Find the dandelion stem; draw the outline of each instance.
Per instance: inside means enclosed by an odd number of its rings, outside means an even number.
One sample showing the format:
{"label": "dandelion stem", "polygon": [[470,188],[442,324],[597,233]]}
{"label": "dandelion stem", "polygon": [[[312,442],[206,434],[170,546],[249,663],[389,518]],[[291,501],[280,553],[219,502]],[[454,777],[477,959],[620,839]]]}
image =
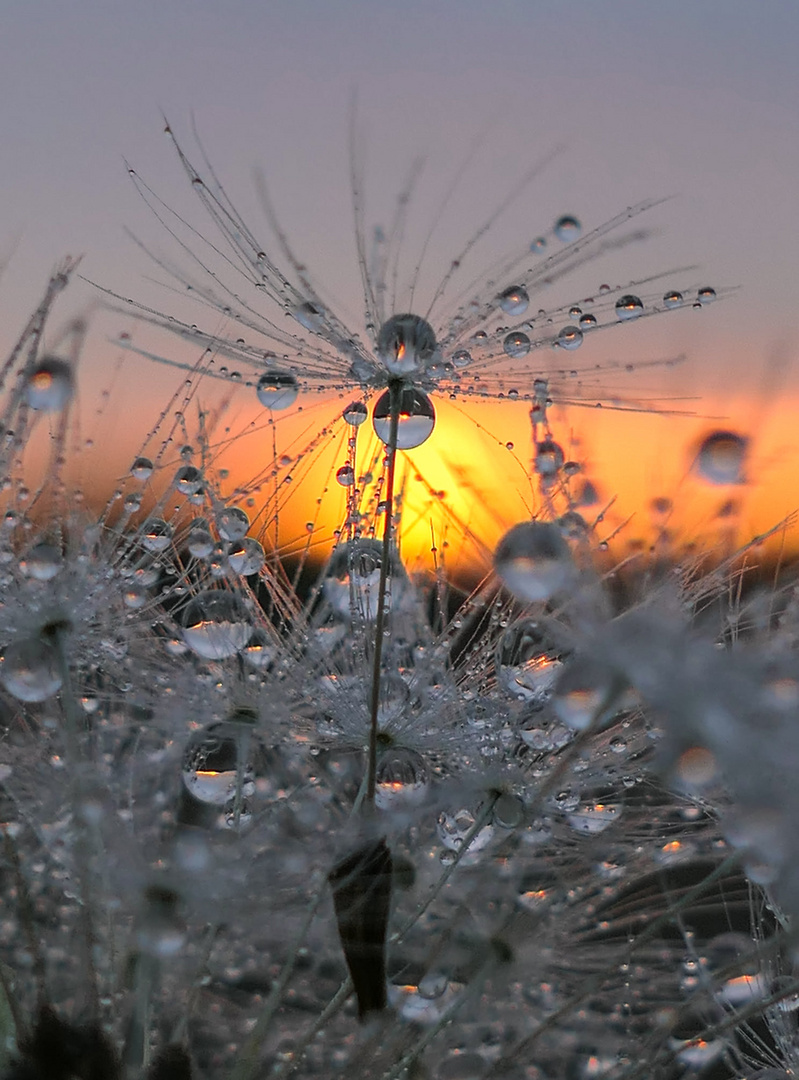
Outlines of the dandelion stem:
{"label": "dandelion stem", "polygon": [[403,386],[401,379],[392,379],[389,384],[390,432],[386,447],[387,463],[387,478],[381,564],[378,591],[378,604],[375,625],[375,639],[371,693],[367,791],[366,796],[367,803],[373,806],[375,797],[379,696],[380,698],[381,665],[386,606],[387,584],[392,535],[395,468],[400,407]]}

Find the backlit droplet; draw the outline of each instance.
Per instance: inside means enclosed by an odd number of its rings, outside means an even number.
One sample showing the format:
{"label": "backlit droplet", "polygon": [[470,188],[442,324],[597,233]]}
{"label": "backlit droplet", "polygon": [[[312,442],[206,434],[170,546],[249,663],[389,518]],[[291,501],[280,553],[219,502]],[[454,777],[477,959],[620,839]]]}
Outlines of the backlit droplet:
{"label": "backlit droplet", "polygon": [[137,457],[131,467],[131,475],[137,480],[142,482],[148,480],[152,475],[154,468],[153,463],[149,458],[143,457]]}
{"label": "backlit droplet", "polygon": [[182,634],[184,641],[195,654],[206,659],[217,660],[232,656],[245,647],[252,633],[248,612],[242,601],[234,594],[225,590],[204,590],[187,605],[182,618],[183,627]]}
{"label": "backlit droplet", "polygon": [[429,772],[425,761],[421,754],[411,749],[400,747],[391,747],[382,752],[377,764],[375,799],[376,807],[385,810],[400,810],[423,802],[429,787]]}
{"label": "backlit droplet", "polygon": [[702,478],[713,484],[719,485],[743,483],[743,471],[749,442],[745,437],[730,431],[716,431],[707,436],[703,441],[697,454],[696,467]]}
{"label": "backlit droplet", "polygon": [[562,449],[557,443],[550,439],[540,441],[536,444],[535,463],[535,470],[540,476],[551,477],[557,474],[564,462],[564,454]]}
{"label": "backlit droplet", "polygon": [[554,711],[560,720],[575,730],[583,730],[591,724],[600,725],[614,715],[620,706],[625,686],[614,670],[589,656],[577,655],[560,675],[553,690],[552,703]]}
{"label": "backlit droplet", "polygon": [[494,554],[494,565],[497,573],[511,592],[520,600],[534,602],[547,600],[568,586],[573,577],[575,570],[569,547],[556,525],[542,522],[524,522],[514,526],[500,541]]}
{"label": "backlit droplet", "polygon": [[260,542],[250,537],[245,536],[242,540],[233,542],[227,552],[227,561],[234,573],[246,576],[258,573],[264,564],[264,551]]}
{"label": "backlit droplet", "polygon": [[142,531],[141,542],[143,547],[152,552],[161,552],[167,549],[170,545],[173,532],[172,526],[164,520],[159,518],[152,518],[145,523]]}
{"label": "backlit droplet", "polygon": [[591,313],[585,313],[580,317],[579,322],[580,329],[584,331],[589,330],[597,326],[598,324],[597,318]]}
{"label": "backlit droplet", "polygon": [[407,313],[394,316],[385,322],[380,329],[377,341],[377,355],[391,374],[401,375],[422,371],[432,363],[437,355],[438,350],[434,331],[427,321],[413,314]]}
{"label": "backlit droplet", "polygon": [[34,638],[13,643],[5,649],[0,666],[0,680],[8,691],[18,699],[27,702],[41,702],[53,696],[61,687],[62,680],[58,667],[57,651],[48,643]]}
{"label": "backlit droplet", "polygon": [[345,464],[338,469],[336,473],[336,479],[339,484],[344,487],[350,487],[354,485],[355,479],[355,474],[351,465]]}
{"label": "backlit droplet", "polygon": [[[367,619],[376,617],[379,579],[382,560],[382,544],[376,540],[360,539],[339,546],[332,554],[323,580],[323,595],[336,613],[349,617],[354,612]],[[393,553],[389,566],[389,578],[392,608],[398,605],[407,582],[407,576],[398,558]]]}
{"label": "backlit droplet", "polygon": [[679,307],[683,304],[684,300],[683,294],[676,290],[670,290],[663,296],[663,302],[666,308],[671,309]]}
{"label": "backlit droplet", "polygon": [[365,403],[360,401],[352,401],[343,412],[343,419],[350,425],[354,427],[358,427],[366,420],[368,413],[367,407]]}
{"label": "backlit droplet", "polygon": [[44,357],[26,375],[24,392],[26,401],[30,408],[46,412],[59,411],[68,403],[74,393],[74,383],[72,369],[69,363],[55,357]]}
{"label": "backlit droplet", "polygon": [[256,388],[256,392],[259,402],[268,409],[275,411],[285,410],[295,403],[299,394],[299,385],[295,376],[289,372],[271,371],[261,375]]}
{"label": "backlit droplet", "polygon": [[529,353],[531,345],[529,337],[522,332],[512,332],[505,337],[503,343],[503,347],[506,354],[510,357],[514,359],[522,358]]}
{"label": "backlit droplet", "polygon": [[557,347],[572,350],[579,348],[583,341],[583,332],[579,327],[572,325],[567,325],[560,330],[557,336],[555,343]]}
{"label": "backlit droplet", "polygon": [[578,219],[571,215],[562,215],[556,222],[553,230],[556,237],[563,242],[570,242],[578,238],[581,232],[581,225]]}
{"label": "backlit droplet", "polygon": [[625,294],[616,301],[615,310],[618,318],[623,321],[631,320],[639,316],[643,313],[644,307],[641,299],[633,294]]}
{"label": "backlit droplet", "polygon": [[452,355],[452,364],[457,369],[461,369],[466,367],[472,363],[472,355],[467,349],[458,349]]}
{"label": "backlit droplet", "polygon": [[562,666],[561,650],[553,640],[551,634],[540,620],[531,617],[518,620],[506,629],[499,642],[495,657],[497,679],[504,689],[520,700],[537,701],[546,698]]}
{"label": "backlit droplet", "polygon": [[190,527],[187,539],[187,546],[190,554],[196,558],[205,558],[213,552],[214,544],[214,540],[212,535],[209,530],[207,522],[203,519],[197,519]]}
{"label": "backlit droplet", "polygon": [[185,465],[178,470],[175,476],[175,486],[182,494],[189,495],[196,493],[202,485],[202,474],[198,468],[190,465]]}
{"label": "backlit droplet", "polygon": [[512,286],[500,293],[499,300],[499,304],[502,311],[509,315],[516,316],[523,314],[526,311],[529,304],[529,296],[526,290],[521,286]]}
{"label": "backlit droplet", "polygon": [[48,581],[53,579],[61,570],[63,563],[60,549],[50,544],[40,543],[31,548],[20,560],[19,565],[20,571],[26,576],[39,581]]}
{"label": "backlit droplet", "polygon": [[[397,447],[403,450],[415,448],[427,440],[435,427],[435,411],[430,397],[422,391],[415,388],[404,388],[401,392],[399,418],[397,434]],[[390,391],[386,390],[375,403],[373,414],[373,427],[378,438],[385,443],[389,442],[391,425],[390,414]]]}
{"label": "backlit droplet", "polygon": [[216,523],[219,534],[223,540],[232,541],[238,540],[245,536],[250,526],[249,518],[245,511],[235,506],[225,507],[216,514]]}
{"label": "backlit droplet", "polygon": [[[437,824],[439,837],[446,848],[452,851],[457,851],[463,846],[467,836],[475,825],[476,821],[474,814],[465,807],[452,812],[442,811],[439,816]],[[474,836],[469,847],[470,854],[474,854],[482,850],[492,840],[494,833],[493,826],[485,825]]]}
{"label": "backlit droplet", "polygon": [[699,289],[697,293],[697,301],[702,305],[707,304],[716,299],[716,291],[711,287],[707,286]]}

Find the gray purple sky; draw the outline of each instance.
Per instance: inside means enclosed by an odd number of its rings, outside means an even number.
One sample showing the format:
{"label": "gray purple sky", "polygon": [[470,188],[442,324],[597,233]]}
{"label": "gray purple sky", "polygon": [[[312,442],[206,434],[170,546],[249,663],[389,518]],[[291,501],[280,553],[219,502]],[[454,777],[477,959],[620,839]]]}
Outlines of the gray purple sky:
{"label": "gray purple sky", "polygon": [[[372,216],[385,220],[411,159],[421,153],[427,161],[418,196],[417,250],[443,191],[462,166],[465,181],[435,237],[433,264],[445,269],[459,242],[490,213],[522,174],[557,148],[559,152],[491,232],[487,251],[503,252],[547,229],[561,212],[574,212],[590,227],[647,196],[674,196],[650,220],[657,234],[617,268],[620,276],[697,263],[696,277],[714,286],[739,286],[733,298],[708,309],[647,322],[646,337],[629,339],[642,358],[687,352],[690,363],[655,389],[707,395],[716,412],[738,394],[799,394],[796,321],[799,250],[796,234],[799,199],[799,2],[791,0],[502,0],[91,0],[5,0],[0,41],[0,255],[8,262],[0,286],[0,347],[6,348],[34,304],[54,263],[66,253],[84,253],[83,272],[96,282],[168,309],[170,298],[145,279],[152,268],[124,231],[128,228],[164,252],[171,249],[127,177],[124,158],[174,207],[198,220],[192,196],[162,130],[162,112],[190,146],[193,119],[217,171],[257,233],[262,219],[255,188],[255,170],[266,175],[282,223],[300,255],[351,312],[358,304],[349,201],[347,128],[352,92],[356,92]],[[92,314],[91,358],[100,366],[108,352],[102,338],[114,331],[90,287],[79,283],[60,310]],[[165,373],[146,364],[130,384],[145,397]],[[785,361],[786,381],[777,384],[771,364]]]}

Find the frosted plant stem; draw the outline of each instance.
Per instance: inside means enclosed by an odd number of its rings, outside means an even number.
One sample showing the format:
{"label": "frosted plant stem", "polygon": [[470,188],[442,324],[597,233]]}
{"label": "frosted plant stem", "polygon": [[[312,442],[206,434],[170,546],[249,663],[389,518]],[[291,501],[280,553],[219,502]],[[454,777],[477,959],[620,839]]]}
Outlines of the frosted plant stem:
{"label": "frosted plant stem", "polygon": [[259,1071],[259,1058],[262,1045],[274,1017],[281,1004],[283,994],[293,974],[302,944],[306,937],[318,907],[326,891],[328,881],[324,880],[312,899],[300,929],[291,945],[288,958],[273,985],[262,1010],[230,1074],[229,1080],[252,1080]]}
{"label": "frosted plant stem", "polygon": [[389,383],[390,431],[386,449],[388,461],[384,524],[382,543],[382,556],[378,592],[378,604],[375,625],[375,638],[371,692],[369,745],[366,801],[370,806],[374,805],[376,782],[377,739],[378,730],[377,726],[380,692],[383,639],[386,610],[386,599],[392,532],[395,470],[399,417],[402,392],[402,380],[393,378]]}

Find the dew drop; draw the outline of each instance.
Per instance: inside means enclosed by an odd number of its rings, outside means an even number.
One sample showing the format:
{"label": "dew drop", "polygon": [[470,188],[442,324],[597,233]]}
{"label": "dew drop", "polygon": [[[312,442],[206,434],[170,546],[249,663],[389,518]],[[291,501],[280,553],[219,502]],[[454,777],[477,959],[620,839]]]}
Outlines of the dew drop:
{"label": "dew drop", "polygon": [[343,413],[343,418],[345,422],[354,427],[358,427],[366,420],[368,413],[366,405],[360,401],[352,401],[346,408]]}
{"label": "dew drop", "polygon": [[633,294],[625,294],[618,299],[615,304],[615,309],[618,319],[624,321],[628,321],[638,317],[643,313],[644,308],[642,300]]}
{"label": "dew drop", "polygon": [[512,316],[517,316],[523,314],[527,309],[529,305],[529,296],[525,288],[519,285],[515,285],[504,290],[499,297],[499,305],[502,311]]}
{"label": "dew drop", "polygon": [[60,411],[68,403],[74,393],[74,381],[71,365],[65,361],[55,357],[46,357],[41,360],[26,374],[24,392],[27,403],[31,409],[46,412]]}
{"label": "dew drop", "polygon": [[255,390],[259,401],[263,406],[273,411],[280,411],[291,407],[296,401],[299,394],[299,385],[295,376],[289,372],[271,371],[263,374],[259,379]]}
{"label": "dew drop", "polygon": [[393,375],[403,375],[424,370],[433,362],[438,350],[434,331],[427,321],[413,314],[407,313],[394,316],[381,325],[377,340],[377,353],[380,360]]}
{"label": "dew drop", "polygon": [[242,540],[233,542],[227,552],[227,561],[234,573],[245,576],[251,575],[260,572],[264,562],[264,551],[260,542],[250,537],[245,536]]}
{"label": "dew drop", "polygon": [[381,755],[377,764],[375,798],[375,805],[381,810],[399,810],[418,805],[424,801],[429,787],[429,774],[427,765],[422,755],[411,749],[397,746],[386,749]]}
{"label": "dew drop", "polygon": [[560,330],[555,341],[557,347],[572,351],[580,347],[583,341],[583,331],[577,326],[571,325],[567,325]]}
{"label": "dew drop", "polygon": [[556,221],[553,232],[559,241],[566,242],[572,242],[580,236],[582,228],[578,219],[571,215],[563,215]]}
{"label": "dew drop", "polygon": [[133,463],[130,471],[132,476],[137,480],[143,482],[147,480],[152,476],[154,469],[153,463],[149,458],[143,457],[137,457]]}
{"label": "dew drop", "polygon": [[[399,420],[397,434],[397,448],[404,450],[415,448],[427,440],[435,427],[435,411],[430,397],[422,391],[411,387],[401,390]],[[390,414],[390,391],[386,390],[375,403],[373,414],[373,426],[376,434],[382,442],[389,443],[391,423]]]}
{"label": "dew drop", "polygon": [[572,580],[575,570],[570,550],[559,529],[554,524],[531,521],[520,523],[507,532],[497,546],[494,557],[494,564],[496,571],[507,587],[518,599],[529,602],[549,600],[554,594],[563,590]]}
{"label": "dew drop", "polygon": [[345,464],[338,469],[336,473],[336,479],[339,484],[344,487],[353,487],[355,480],[355,474],[351,465]]}
{"label": "dew drop", "polygon": [[531,617],[518,620],[506,629],[500,639],[495,656],[495,667],[498,681],[504,689],[520,700],[532,702],[544,700],[548,695],[562,666],[561,651],[544,625],[537,619]]}
{"label": "dew drop", "polygon": [[696,461],[697,470],[704,480],[716,485],[739,484],[744,480],[743,473],[748,447],[748,439],[732,431],[716,431],[707,436],[700,445]]}
{"label": "dew drop", "polygon": [[503,347],[506,354],[513,359],[518,359],[527,355],[530,351],[531,345],[529,337],[521,331],[510,332],[504,339]]}
{"label": "dew drop", "polygon": [[242,601],[233,593],[219,589],[209,589],[200,593],[187,605],[182,618],[182,637],[191,650],[203,659],[220,660],[234,655],[246,646],[252,632],[248,613]]}
{"label": "dew drop", "polygon": [[53,545],[45,543],[40,543],[31,548],[20,560],[19,565],[20,571],[26,576],[39,581],[50,581],[59,573],[63,565],[61,551]]}
{"label": "dew drop", "polygon": [[666,308],[673,309],[682,306],[684,299],[683,294],[676,290],[670,290],[664,294],[663,301]]}
{"label": "dew drop", "polygon": [[180,493],[187,495],[195,494],[199,490],[202,485],[202,474],[199,469],[191,465],[185,465],[178,470],[175,476],[174,484]]}
{"label": "dew drop", "polygon": [[245,511],[236,506],[230,506],[222,508],[216,515],[216,526],[221,538],[230,542],[238,540],[245,536],[250,526],[249,518]]}
{"label": "dew drop", "polygon": [[41,702],[53,696],[61,687],[62,679],[59,673],[57,653],[53,646],[43,641],[35,639],[26,639],[12,644],[5,649],[0,666],[0,680],[8,691],[19,700],[27,702]]}
{"label": "dew drop", "polygon": [[173,533],[173,528],[168,522],[159,518],[152,518],[147,521],[142,529],[141,542],[145,549],[152,552],[161,552],[166,550],[170,545]]}

